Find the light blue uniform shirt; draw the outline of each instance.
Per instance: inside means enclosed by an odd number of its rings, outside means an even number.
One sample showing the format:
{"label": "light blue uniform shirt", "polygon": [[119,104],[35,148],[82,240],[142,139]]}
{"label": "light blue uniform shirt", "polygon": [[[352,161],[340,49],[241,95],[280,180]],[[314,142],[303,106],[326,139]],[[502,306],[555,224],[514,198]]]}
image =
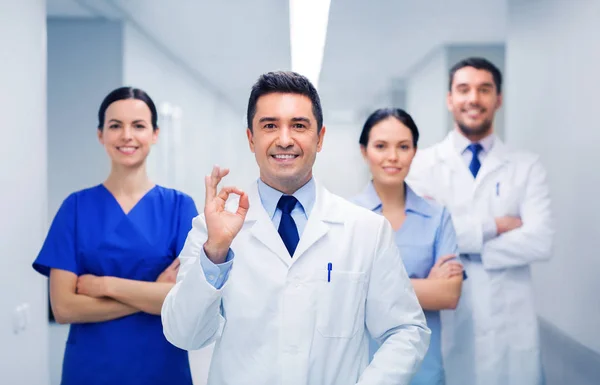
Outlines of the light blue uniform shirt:
{"label": "light blue uniform shirt", "polygon": [[[395,237],[396,243],[400,250],[400,254],[409,277],[419,279],[426,278],[433,266],[440,257],[458,252],[456,236],[449,212],[441,206],[418,195],[406,184],[405,208],[406,218],[400,229],[396,230]],[[428,326],[431,330],[431,339],[429,348],[420,369],[412,380],[411,385],[443,385],[445,381],[441,349],[441,324],[439,311],[431,311],[425,310],[424,312]],[[362,193],[352,199],[353,202],[374,212],[382,214],[382,203],[373,185],[370,181]],[[378,348],[377,342],[371,339],[371,357]]]}
{"label": "light blue uniform shirt", "polygon": [[[298,201],[291,213],[298,230],[299,237],[301,237],[308,220],[308,216],[313,208],[316,197],[316,189],[313,177],[306,184],[296,191],[293,195]],[[200,261],[208,282],[216,288],[220,289],[228,277],[231,266],[233,262],[234,254],[230,248],[226,260],[223,264],[216,265],[201,251]],[[258,190],[262,205],[276,228],[277,229],[281,220],[281,210],[276,207],[283,193],[269,186],[259,179],[258,182]]]}

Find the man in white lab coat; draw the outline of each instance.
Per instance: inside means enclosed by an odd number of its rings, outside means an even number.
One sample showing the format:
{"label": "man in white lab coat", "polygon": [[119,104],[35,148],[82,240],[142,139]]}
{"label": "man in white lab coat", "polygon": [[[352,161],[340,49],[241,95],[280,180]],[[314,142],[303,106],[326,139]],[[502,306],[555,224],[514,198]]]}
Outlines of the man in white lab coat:
{"label": "man in white lab coat", "polygon": [[456,231],[461,260],[469,278],[463,284],[463,293],[457,310],[442,312],[442,346],[448,385],[537,385],[542,383],[537,321],[531,282],[530,264],[550,258],[552,235],[550,201],[545,171],[538,156],[528,152],[509,149],[494,133],[493,121],[495,112],[502,104],[502,77],[500,71],[490,62],[481,58],[470,58],[457,63],[451,70],[447,105],[455,120],[455,129],[441,142],[427,149],[419,150],[411,168],[408,183],[422,195],[430,196],[449,208]]}
{"label": "man in white lab coat", "polygon": [[[162,309],[163,330],[167,340],[183,349],[199,349],[216,340],[208,383],[219,385],[259,384],[264,385],[346,385],[351,384],[408,385],[426,353],[430,332],[395,245],[392,228],[382,217],[330,193],[312,177],[312,167],[325,135],[321,106],[316,90],[305,77],[288,71],[263,74],[254,86],[249,99],[247,137],[260,169],[260,178],[246,192],[227,186],[217,193],[217,186],[228,170],[215,167],[206,180],[206,198],[204,214],[196,217],[180,256],[181,265],[176,284],[167,296]],[[368,333],[384,344],[369,366]],[[231,193],[240,197],[232,208],[225,203]]]}

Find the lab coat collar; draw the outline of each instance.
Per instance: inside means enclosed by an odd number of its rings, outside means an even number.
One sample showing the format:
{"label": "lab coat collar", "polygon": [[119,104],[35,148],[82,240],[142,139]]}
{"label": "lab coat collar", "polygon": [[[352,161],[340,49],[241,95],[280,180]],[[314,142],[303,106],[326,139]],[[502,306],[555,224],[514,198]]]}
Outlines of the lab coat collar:
{"label": "lab coat collar", "polygon": [[321,238],[326,235],[332,225],[343,224],[345,220],[345,211],[339,207],[333,195],[328,191],[315,179],[315,203],[309,215],[306,226],[302,234],[295,252],[293,258],[290,257],[281,238],[262,204],[258,190],[258,181],[254,182],[248,191],[249,201],[250,206],[246,217],[245,226],[251,226],[250,231],[253,237],[262,243],[280,258],[282,262],[289,267],[297,260],[315,243]]}
{"label": "lab coat collar", "polygon": [[[406,194],[405,203],[405,212],[412,212],[424,216],[429,217],[433,215],[432,209],[428,202],[423,198],[417,195],[409,185],[405,183]],[[360,195],[356,198],[356,203],[372,211],[380,211],[381,209],[382,203],[374,187],[372,180],[367,183],[367,184]]]}
{"label": "lab coat collar", "polygon": [[506,150],[506,147],[500,139],[496,137],[494,141],[494,145],[490,150],[483,162],[480,170],[477,176],[477,180],[480,181],[493,172],[498,169],[505,165],[509,160]]}

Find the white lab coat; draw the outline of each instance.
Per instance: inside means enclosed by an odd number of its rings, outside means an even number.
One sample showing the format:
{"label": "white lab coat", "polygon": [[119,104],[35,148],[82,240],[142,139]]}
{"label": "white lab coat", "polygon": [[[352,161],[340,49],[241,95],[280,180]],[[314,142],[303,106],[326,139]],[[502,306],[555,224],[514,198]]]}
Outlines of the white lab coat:
{"label": "white lab coat", "polygon": [[[235,255],[229,278],[221,289],[217,290],[207,282],[199,260],[207,234],[203,215],[196,217],[180,256],[181,265],[176,284],[169,293],[162,308],[163,333],[172,344],[187,350],[199,349],[216,340],[208,384],[223,385],[257,384],[266,385],[346,385],[350,384],[407,385],[419,366],[427,350],[430,332],[396,247],[391,226],[382,217],[330,193],[317,183],[315,203],[293,258],[288,253],[275,227],[262,206],[256,183],[249,189],[250,207],[244,225],[231,247]],[[369,367],[367,328],[375,337],[388,338]],[[329,283],[327,266],[330,261],[332,265]]]}
{"label": "white lab coat", "polygon": [[[497,137],[475,180],[452,142],[452,132],[446,139],[430,148],[418,151],[412,165],[407,181],[419,194],[432,197],[450,210],[456,231],[459,250],[468,278],[463,284],[463,291],[457,310],[442,312],[442,346],[448,385],[538,385],[542,381],[537,322],[530,273],[530,264],[550,258],[552,236],[550,202],[545,171],[538,157],[529,153],[509,150]],[[483,242],[482,220],[501,216],[520,216],[523,223],[522,227]]]}

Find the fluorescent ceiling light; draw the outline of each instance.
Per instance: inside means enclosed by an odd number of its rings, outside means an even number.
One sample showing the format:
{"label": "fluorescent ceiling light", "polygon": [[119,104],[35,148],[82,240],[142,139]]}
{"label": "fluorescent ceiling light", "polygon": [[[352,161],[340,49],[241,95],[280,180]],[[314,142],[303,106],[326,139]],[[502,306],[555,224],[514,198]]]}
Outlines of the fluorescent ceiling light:
{"label": "fluorescent ceiling light", "polygon": [[290,20],[291,58],[292,71],[293,71],[305,76],[317,87],[321,70],[326,38],[330,4],[331,0],[289,0]]}

